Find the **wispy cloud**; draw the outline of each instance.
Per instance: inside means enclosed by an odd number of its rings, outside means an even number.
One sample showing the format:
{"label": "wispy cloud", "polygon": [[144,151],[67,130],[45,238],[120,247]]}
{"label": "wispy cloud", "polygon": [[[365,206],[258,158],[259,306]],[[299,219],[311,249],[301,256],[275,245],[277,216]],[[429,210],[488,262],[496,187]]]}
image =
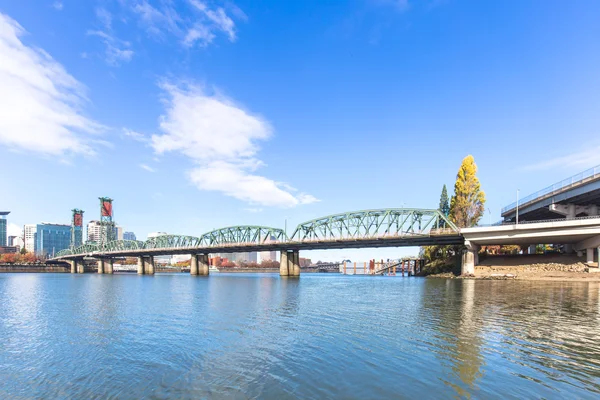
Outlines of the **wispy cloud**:
{"label": "wispy cloud", "polygon": [[55,1],[52,5],[53,8],[59,11],[61,11],[62,10],[64,6],[62,2],[63,1]]}
{"label": "wispy cloud", "polygon": [[[132,9],[139,17],[148,34],[156,38],[165,39],[165,33],[170,33],[179,39],[184,46],[189,47],[196,45],[204,47],[213,42],[217,37],[217,33],[224,33],[231,42],[236,41],[236,28],[234,20],[223,7],[213,8],[203,1],[197,0],[187,0],[191,12],[183,13],[178,12],[171,2],[164,2],[157,6],[153,6],[146,0],[140,0],[133,4]],[[247,18],[243,11],[231,4],[230,9],[233,16],[240,20],[246,20]]]}
{"label": "wispy cloud", "polygon": [[252,213],[259,213],[263,212],[263,209],[261,208],[244,208],[243,211],[246,211]]}
{"label": "wispy cloud", "polygon": [[589,168],[600,164],[600,146],[595,145],[569,155],[552,158],[540,162],[527,165],[521,169],[527,171],[545,170],[558,167],[565,168]]}
{"label": "wispy cloud", "polygon": [[115,66],[119,66],[123,62],[127,62],[131,60],[134,53],[130,48],[130,43],[125,41],[120,40],[106,32],[90,30],[87,35],[101,38],[105,46],[105,60],[108,65]]}
{"label": "wispy cloud", "polygon": [[132,130],[127,128],[123,128],[122,131],[125,136],[139,142],[147,142],[148,138],[143,134]]}
{"label": "wispy cloud", "polygon": [[157,171],[153,168],[145,164],[140,164],[139,166],[143,169],[147,171],[153,173]]}
{"label": "wispy cloud", "polygon": [[249,203],[267,206],[290,207],[319,201],[313,196],[298,192],[287,185],[254,173],[265,164],[257,157],[259,149],[258,143],[271,137],[272,129],[269,123],[259,116],[253,115],[225,97],[214,94],[208,94],[198,86],[163,83],[161,86],[166,95],[166,110],[160,121],[160,128],[163,134],[152,136],[151,145],[158,154],[174,151],[179,152],[193,160],[196,165],[189,173],[190,180],[201,190],[216,191]]}
{"label": "wispy cloud", "polygon": [[98,22],[103,28],[100,30],[88,30],[86,35],[97,37],[101,39],[105,47],[105,53],[104,58],[106,63],[111,66],[119,66],[123,62],[128,62],[133,58],[134,53],[129,42],[117,38],[113,32],[112,23],[113,18],[111,13],[104,8],[98,7],[95,12]]}
{"label": "wispy cloud", "polygon": [[91,155],[95,153],[89,134],[100,133],[105,128],[82,114],[82,105],[86,103],[85,87],[72,76],[48,54],[40,49],[24,45],[19,38],[26,32],[19,24],[7,15],[0,13],[0,88],[0,143],[12,148],[45,154],[62,156],[68,153],[77,153]]}

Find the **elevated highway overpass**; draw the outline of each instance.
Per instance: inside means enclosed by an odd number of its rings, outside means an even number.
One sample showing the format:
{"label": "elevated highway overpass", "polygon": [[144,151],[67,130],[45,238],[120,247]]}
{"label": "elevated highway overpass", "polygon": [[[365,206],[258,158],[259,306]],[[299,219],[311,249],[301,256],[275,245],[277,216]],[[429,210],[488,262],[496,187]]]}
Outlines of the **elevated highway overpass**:
{"label": "elevated highway overpass", "polygon": [[570,219],[577,217],[599,215],[600,197],[600,166],[596,166],[529,195],[519,200],[517,208],[517,201],[501,209],[501,214],[505,221],[515,223],[518,209],[519,221],[534,221],[555,219],[561,216]]}

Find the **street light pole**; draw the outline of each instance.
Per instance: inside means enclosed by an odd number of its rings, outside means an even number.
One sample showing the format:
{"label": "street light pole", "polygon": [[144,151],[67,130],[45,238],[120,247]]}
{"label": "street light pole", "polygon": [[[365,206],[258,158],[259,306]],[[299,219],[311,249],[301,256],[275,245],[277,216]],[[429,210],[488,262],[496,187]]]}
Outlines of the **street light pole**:
{"label": "street light pole", "polygon": [[517,189],[517,194],[516,211],[516,224],[520,223],[519,222],[519,189]]}

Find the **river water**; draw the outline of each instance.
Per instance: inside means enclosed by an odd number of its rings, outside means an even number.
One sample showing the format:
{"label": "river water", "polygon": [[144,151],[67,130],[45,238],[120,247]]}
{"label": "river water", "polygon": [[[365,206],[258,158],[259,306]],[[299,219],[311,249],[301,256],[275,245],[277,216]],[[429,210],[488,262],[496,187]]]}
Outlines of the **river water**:
{"label": "river water", "polygon": [[427,398],[596,398],[600,395],[600,286],[596,283],[446,280],[414,278],[347,276],[307,273],[299,279],[281,279],[276,275],[214,274],[207,278],[182,274],[147,276],[124,275],[0,274],[0,399],[185,398],[346,399]]}

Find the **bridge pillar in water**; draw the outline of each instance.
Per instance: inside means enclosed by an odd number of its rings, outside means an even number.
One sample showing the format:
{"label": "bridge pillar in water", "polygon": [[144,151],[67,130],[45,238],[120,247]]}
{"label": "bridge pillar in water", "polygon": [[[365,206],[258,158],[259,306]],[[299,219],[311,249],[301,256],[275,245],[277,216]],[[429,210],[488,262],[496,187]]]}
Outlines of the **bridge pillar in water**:
{"label": "bridge pillar in water", "polygon": [[97,271],[99,274],[103,274],[105,271],[105,263],[104,259],[98,259],[97,262]]}
{"label": "bridge pillar in water", "polygon": [[295,250],[293,251],[281,251],[280,266],[280,276],[300,277],[299,250]]}
{"label": "bridge pillar in water", "polygon": [[144,258],[142,257],[138,257],[137,260],[137,274],[142,275],[144,274]]}
{"label": "bridge pillar in water", "polygon": [[155,269],[154,258],[153,256],[149,256],[144,258],[144,274],[154,275],[155,273]]}
{"label": "bridge pillar in water", "polygon": [[197,256],[198,262],[198,275],[203,276],[208,276],[209,274],[209,255],[207,254],[201,254]]}
{"label": "bridge pillar in water", "polygon": [[77,273],[77,261],[75,260],[71,260],[69,261],[70,265],[70,273],[75,274],[73,273]]}
{"label": "bridge pillar in water", "polygon": [[83,260],[79,261],[75,260],[77,273],[82,274],[84,273],[84,270],[85,264]]}
{"label": "bridge pillar in water", "polygon": [[193,275],[198,275],[198,256],[197,254],[193,254],[191,255],[190,266],[190,274]]}
{"label": "bridge pillar in water", "polygon": [[473,275],[475,272],[475,267],[478,263],[478,256],[479,246],[476,245],[465,240],[465,244],[467,248],[465,252],[463,253],[462,258],[461,275]]}
{"label": "bridge pillar in water", "polygon": [[105,273],[108,274],[113,274],[114,264],[114,263],[113,259],[107,259],[105,263]]}
{"label": "bridge pillar in water", "polygon": [[289,276],[288,263],[288,258],[287,251],[283,250],[282,249],[280,256],[280,276]]}

